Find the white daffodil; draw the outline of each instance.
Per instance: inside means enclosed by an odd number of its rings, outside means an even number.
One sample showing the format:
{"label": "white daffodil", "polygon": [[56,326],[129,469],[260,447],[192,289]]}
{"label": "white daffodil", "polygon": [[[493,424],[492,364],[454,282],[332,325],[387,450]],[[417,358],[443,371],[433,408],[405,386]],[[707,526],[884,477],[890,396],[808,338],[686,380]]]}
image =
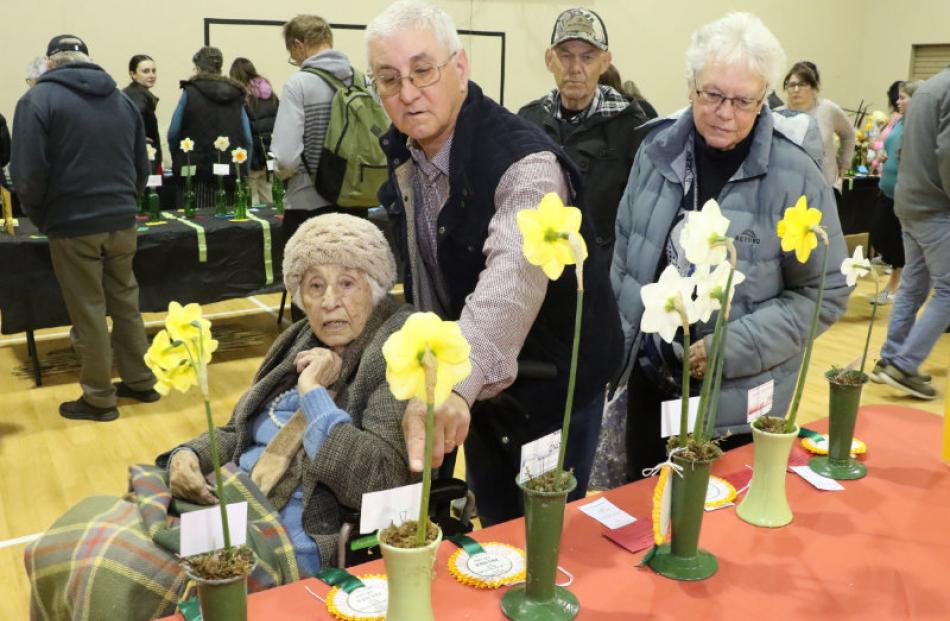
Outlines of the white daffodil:
{"label": "white daffodil", "polygon": [[668,265],[661,274],[657,282],[643,286],[640,292],[644,307],[640,328],[643,332],[658,333],[665,342],[672,343],[677,329],[684,326],[681,311],[686,315],[686,321],[691,324],[695,319],[694,305],[692,299],[694,284],[692,278],[680,276],[675,266]]}
{"label": "white daffodil", "polygon": [[[718,311],[721,307],[721,297],[728,281],[730,265],[727,261],[723,261],[712,271],[708,265],[697,265],[693,276],[696,286],[695,312],[698,319],[703,322],[708,322],[713,312]],[[745,275],[737,270],[733,273],[733,279],[729,299],[733,297],[737,285],[744,281]]]}
{"label": "white daffodil", "polygon": [[186,137],[180,141],[180,151],[187,153],[191,152],[194,148],[194,141],[190,138]]}
{"label": "white daffodil", "polygon": [[863,257],[863,247],[859,245],[855,248],[853,256],[843,260],[840,270],[846,277],[846,282],[849,287],[854,287],[858,278],[865,276],[870,273],[872,269],[870,260]]}
{"label": "white daffodil", "polygon": [[230,145],[229,140],[227,136],[220,136],[214,141],[213,145],[216,149],[222,152],[226,151]]}
{"label": "white daffodil", "polygon": [[147,156],[149,161],[154,161],[157,154],[157,150],[151,144],[146,144]]}
{"label": "white daffodil", "polygon": [[698,265],[714,265],[723,262],[727,256],[727,249],[725,245],[716,245],[725,237],[730,221],[722,215],[718,203],[711,199],[705,203],[701,211],[688,212],[686,222],[680,234],[679,242],[684,250],[687,259],[692,263]]}

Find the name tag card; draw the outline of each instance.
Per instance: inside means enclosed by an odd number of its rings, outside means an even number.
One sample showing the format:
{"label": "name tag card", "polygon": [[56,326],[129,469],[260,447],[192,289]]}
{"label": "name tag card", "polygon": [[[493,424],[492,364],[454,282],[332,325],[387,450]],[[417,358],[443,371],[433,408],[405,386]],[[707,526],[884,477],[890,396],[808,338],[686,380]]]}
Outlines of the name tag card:
{"label": "name tag card", "polygon": [[365,534],[387,527],[391,524],[398,526],[410,519],[417,519],[421,504],[422,482],[414,484],[363,494],[361,508],[360,533]]}
{"label": "name tag card", "polygon": [[213,174],[217,176],[230,176],[230,165],[225,163],[213,163]]}
{"label": "name tag card", "polygon": [[[224,541],[220,510],[218,506],[189,512],[182,514],[180,526],[180,555],[189,556],[219,549],[224,547]],[[231,544],[237,546],[246,543],[247,525],[247,502],[240,502],[226,505],[229,527]]]}
{"label": "name tag card", "polygon": [[180,175],[183,177],[194,177],[196,170],[196,165],[191,165],[187,166],[182,166],[180,170]]}
{"label": "name tag card", "polygon": [[806,481],[816,488],[823,491],[841,491],[845,489],[838,481],[819,474],[810,469],[806,464],[799,466],[790,466],[789,469],[796,473]]}
{"label": "name tag card", "polygon": [[[661,403],[661,437],[666,438],[680,433],[681,403],[681,399],[668,400]],[[689,397],[688,412],[688,432],[693,429],[698,412],[700,396]]]}
{"label": "name tag card", "polygon": [[558,455],[560,447],[560,429],[533,441],[523,445],[521,451],[521,460],[519,480],[524,481],[541,475],[556,468]]}
{"label": "name tag card", "polygon": [[601,497],[593,502],[580,506],[579,509],[608,528],[613,529],[619,528],[635,522],[636,518],[619,508],[604,497]]}
{"label": "name tag card", "polygon": [[761,385],[749,390],[747,404],[748,402],[747,421],[750,423],[756,419],[769,413],[772,409],[774,388],[774,380],[770,380]]}
{"label": "name tag card", "polygon": [[270,159],[269,158],[266,162],[266,169],[269,171],[273,171],[275,167],[274,162],[274,160]]}
{"label": "name tag card", "polygon": [[147,182],[147,187],[162,187],[162,175],[149,175]]}

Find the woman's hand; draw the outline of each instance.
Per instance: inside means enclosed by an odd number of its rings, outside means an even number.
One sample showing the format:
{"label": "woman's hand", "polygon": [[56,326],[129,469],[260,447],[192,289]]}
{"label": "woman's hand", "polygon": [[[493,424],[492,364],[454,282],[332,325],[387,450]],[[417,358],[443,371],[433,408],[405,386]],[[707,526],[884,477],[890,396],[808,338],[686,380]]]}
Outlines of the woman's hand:
{"label": "woman's hand", "polygon": [[690,373],[693,377],[698,379],[703,377],[705,373],[707,365],[707,357],[703,339],[701,339],[691,344],[689,355],[689,363]]}
{"label": "woman's hand", "polygon": [[321,386],[327,388],[335,383],[339,377],[342,361],[340,357],[334,351],[324,348],[315,348],[298,353],[295,359],[295,366],[299,374],[298,383],[298,390],[301,396],[313,389]]}
{"label": "woman's hand", "polygon": [[173,496],[199,504],[209,505],[218,502],[211,486],[205,479],[201,472],[200,465],[197,455],[191,450],[180,450],[175,453],[169,465],[170,488]]}

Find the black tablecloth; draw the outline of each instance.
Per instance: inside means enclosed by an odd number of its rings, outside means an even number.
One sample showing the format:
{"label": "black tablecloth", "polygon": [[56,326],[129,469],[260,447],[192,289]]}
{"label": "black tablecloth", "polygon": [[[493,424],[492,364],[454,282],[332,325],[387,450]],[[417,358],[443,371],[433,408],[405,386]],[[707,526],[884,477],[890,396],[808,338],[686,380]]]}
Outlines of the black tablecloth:
{"label": "black tablecloth", "polygon": [[879,192],[879,177],[856,177],[844,179],[842,192],[838,202],[838,212],[843,234],[849,235],[869,232],[875,206]]}
{"label": "black tablecloth", "polygon": [[[208,303],[260,293],[276,291],[282,287],[281,271],[283,248],[280,217],[270,208],[261,208],[253,214],[268,223],[272,279],[266,279],[263,225],[255,220],[240,222],[215,219],[211,210],[202,210],[192,222],[204,229],[207,249],[205,262],[199,262],[197,231],[180,221],[166,219],[164,224],[147,227],[143,221],[138,222],[138,248],[134,261],[134,269],[140,288],[140,307],[143,312],[164,311],[170,301]],[[2,334],[13,334],[27,330],[70,324],[59,286],[52,269],[47,238],[39,235],[27,218],[21,218],[15,236],[0,234],[0,314],[2,318]]]}

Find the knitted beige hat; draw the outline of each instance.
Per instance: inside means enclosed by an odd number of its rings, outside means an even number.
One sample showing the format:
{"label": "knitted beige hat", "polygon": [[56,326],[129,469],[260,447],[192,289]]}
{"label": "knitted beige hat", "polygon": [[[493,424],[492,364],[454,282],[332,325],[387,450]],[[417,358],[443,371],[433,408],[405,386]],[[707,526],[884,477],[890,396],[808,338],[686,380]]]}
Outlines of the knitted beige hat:
{"label": "knitted beige hat", "polygon": [[283,264],[283,276],[286,289],[296,299],[300,283],[307,270],[326,264],[337,264],[352,269],[360,269],[375,280],[387,292],[396,281],[395,260],[388,242],[379,228],[368,220],[345,214],[331,213],[307,219],[295,232],[285,246]]}

